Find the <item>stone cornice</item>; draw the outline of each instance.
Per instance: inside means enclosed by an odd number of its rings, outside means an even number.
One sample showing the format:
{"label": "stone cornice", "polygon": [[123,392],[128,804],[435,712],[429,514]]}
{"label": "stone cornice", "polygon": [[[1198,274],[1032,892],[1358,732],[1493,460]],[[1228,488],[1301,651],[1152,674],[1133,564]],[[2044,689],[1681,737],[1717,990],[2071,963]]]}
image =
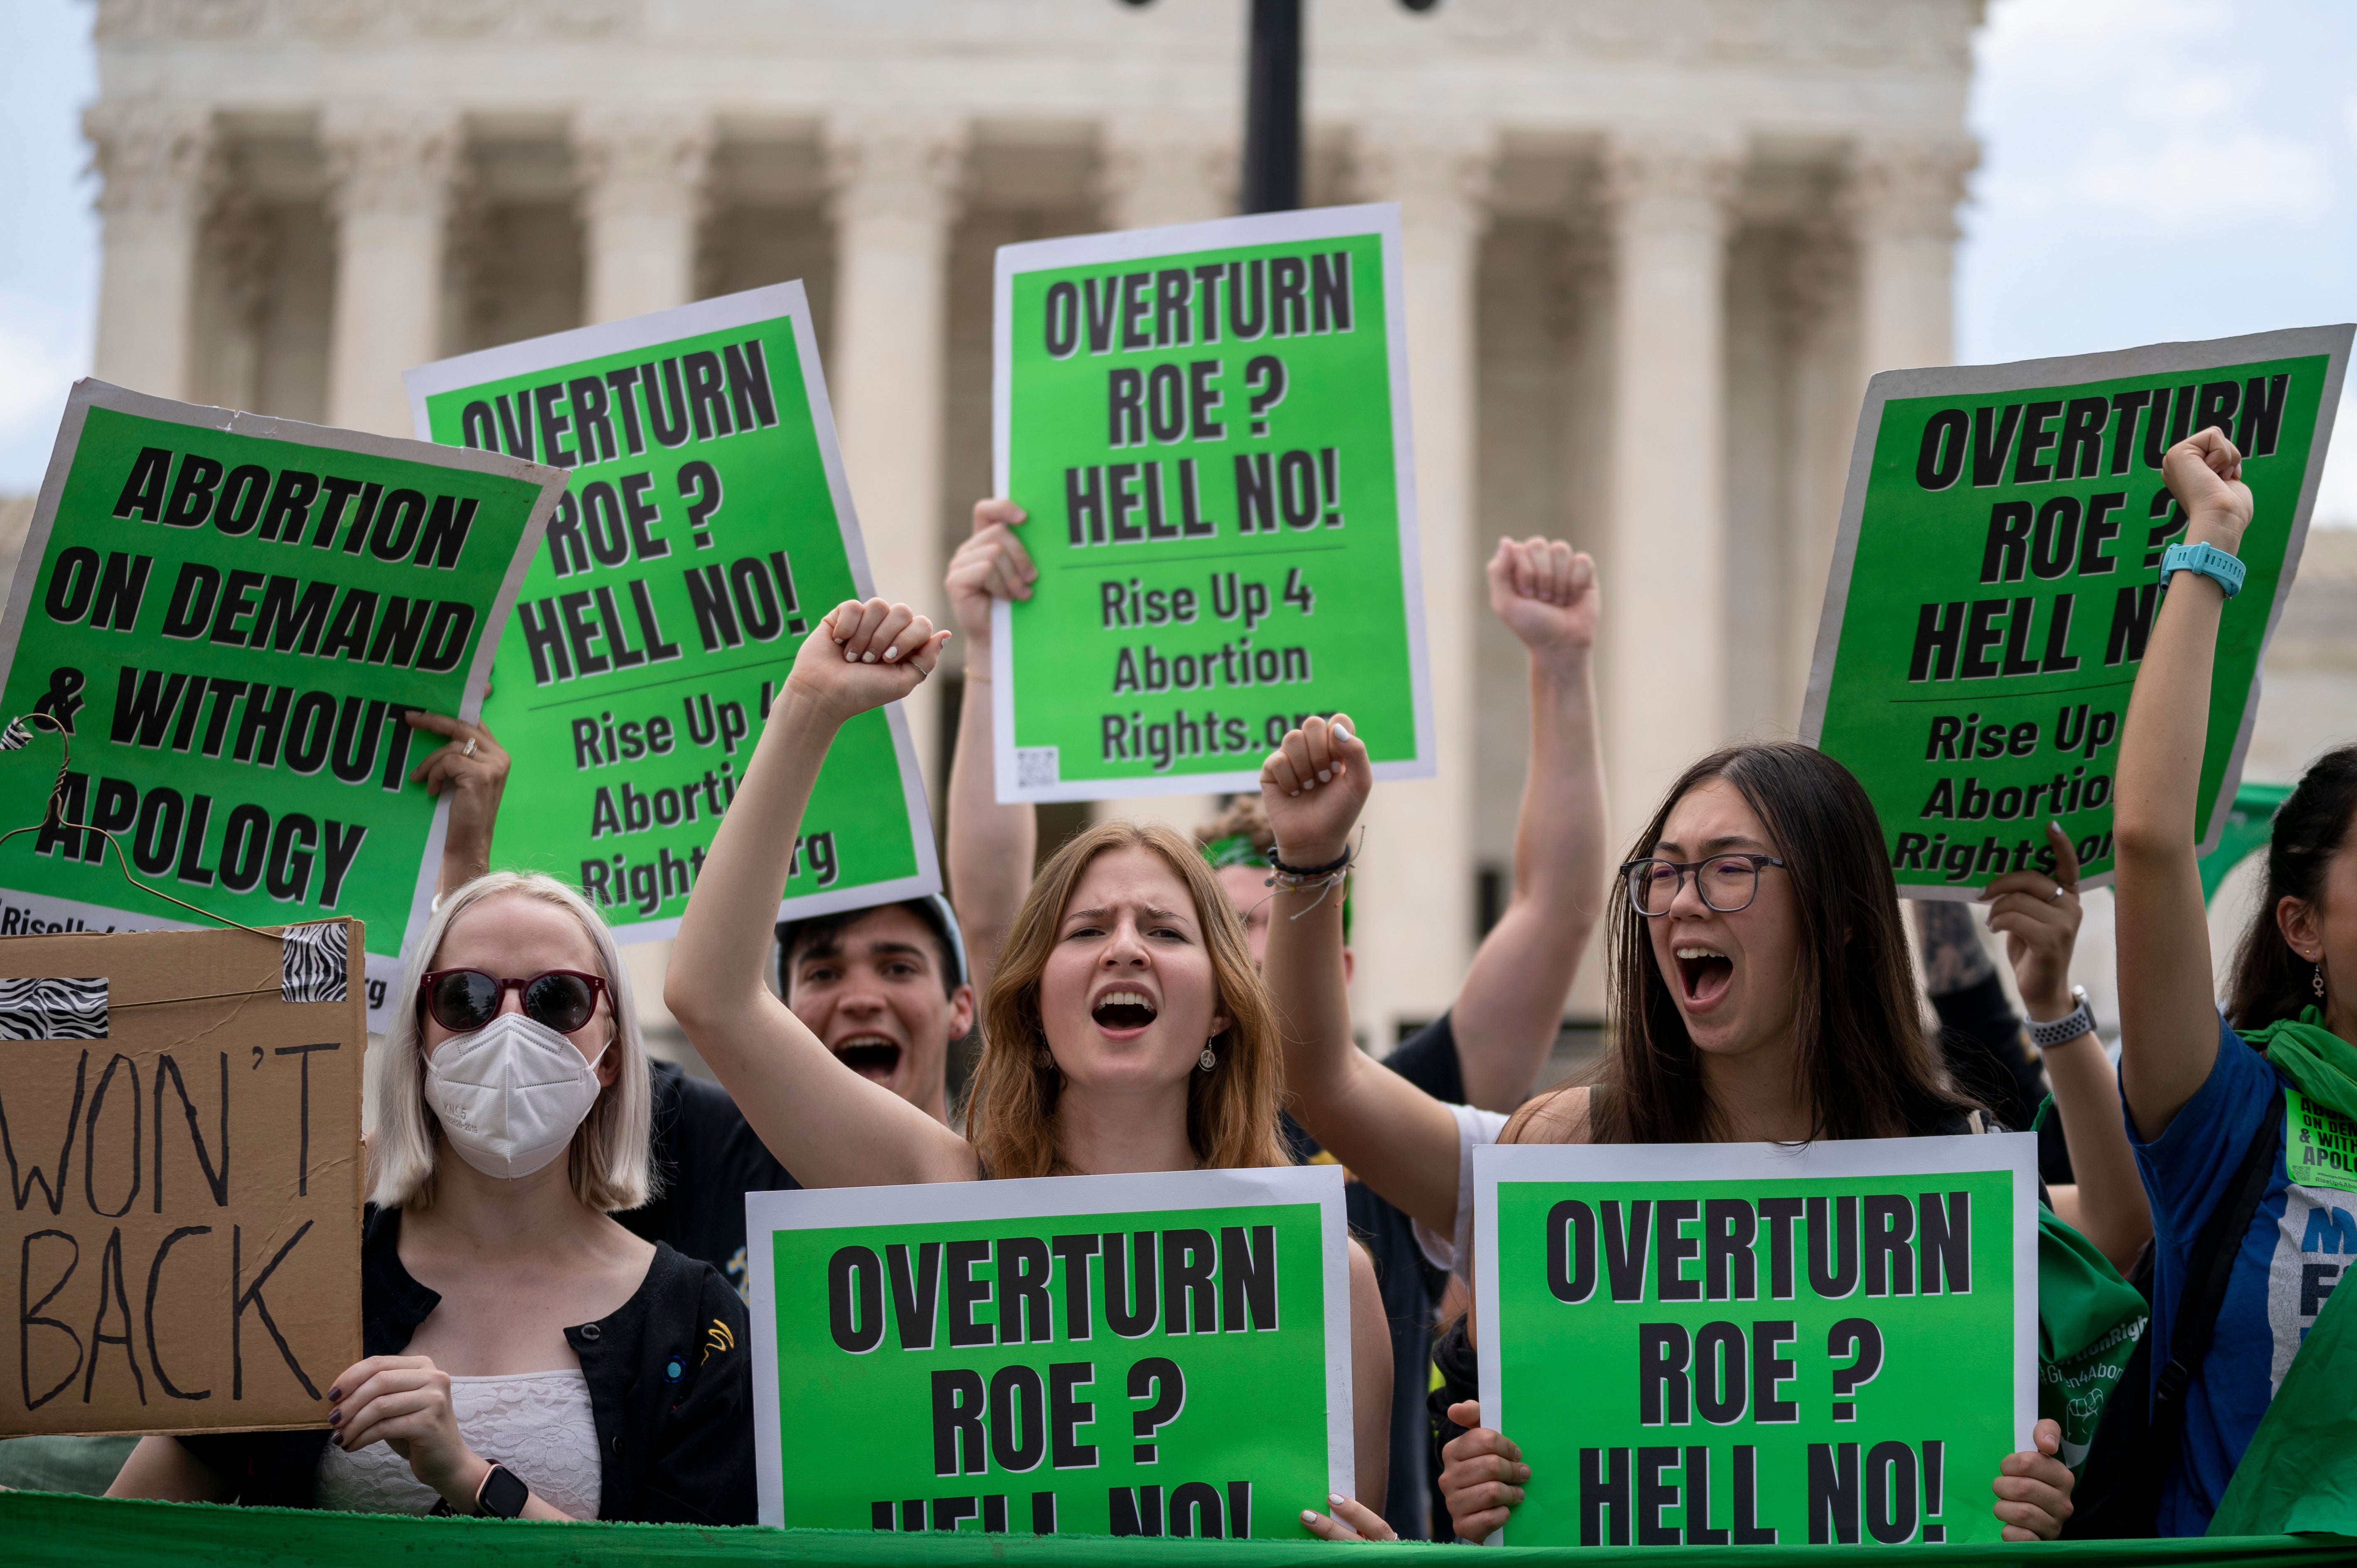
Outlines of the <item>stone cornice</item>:
{"label": "stone cornice", "polygon": [[190,219],[200,215],[210,207],[221,183],[221,170],[213,116],[209,106],[172,102],[103,102],[89,106],[82,114],[82,130],[92,150],[92,166],[102,179],[96,205],[104,214],[149,214]]}
{"label": "stone cornice", "polygon": [[[544,38],[562,40],[621,36],[721,40],[729,38],[861,50],[965,44],[983,38],[1060,50],[1078,40],[1086,48],[1157,47],[1176,42],[1170,23],[1103,7],[1104,15],[1075,18],[1069,5],[1040,3],[995,7],[996,16],[977,20],[968,0],[939,0],[938,27],[909,17],[906,3],[890,7],[698,2],[673,13],[640,0],[97,0],[96,33],[102,44],[283,39],[334,42]],[[1660,61],[1713,67],[1730,65],[1964,75],[1970,69],[1970,37],[1984,9],[1980,0],[1462,0],[1425,16],[1385,16],[1332,32],[1315,46],[1327,59],[1360,64],[1448,56],[1540,54],[1591,62]],[[1238,53],[1241,38],[1221,49]]]}

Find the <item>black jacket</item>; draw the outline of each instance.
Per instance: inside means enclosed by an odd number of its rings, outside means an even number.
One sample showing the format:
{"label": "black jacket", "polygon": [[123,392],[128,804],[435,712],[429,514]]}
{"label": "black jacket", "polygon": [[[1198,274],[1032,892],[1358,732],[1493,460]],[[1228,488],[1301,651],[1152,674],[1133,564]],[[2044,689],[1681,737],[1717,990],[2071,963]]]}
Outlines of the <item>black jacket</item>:
{"label": "black jacket", "polygon": [[[645,1278],[630,1300],[607,1317],[565,1330],[587,1377],[602,1463],[599,1518],[617,1521],[748,1524],[756,1521],[748,1321],[745,1305],[715,1269],[659,1243]],[[329,1434],[322,1430],[187,1436],[179,1439],[194,1454],[236,1484],[239,1505],[312,1508],[316,1473]],[[363,1355],[399,1355],[441,1298],[409,1274],[397,1255],[399,1210],[371,1208],[366,1221],[362,1254]]]}

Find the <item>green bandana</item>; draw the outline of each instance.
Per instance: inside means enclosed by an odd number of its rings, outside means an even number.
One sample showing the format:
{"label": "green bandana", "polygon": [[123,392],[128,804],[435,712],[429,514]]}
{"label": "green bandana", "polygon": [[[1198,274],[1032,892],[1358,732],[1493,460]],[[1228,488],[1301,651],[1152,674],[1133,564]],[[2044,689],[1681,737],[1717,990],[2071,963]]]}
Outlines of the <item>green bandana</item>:
{"label": "green bandana", "polygon": [[[1255,846],[1249,834],[1232,834],[1200,845],[1199,849],[1209,866],[1215,872],[1232,866],[1243,865],[1261,869],[1268,867],[1270,858]],[[1351,934],[1353,909],[1347,889],[1343,904],[1344,940],[1348,943]]]}
{"label": "green bandana", "polygon": [[1200,852],[1211,869],[1216,871],[1237,865],[1265,867],[1268,860],[1247,834],[1232,834],[1200,845]]}
{"label": "green bandana", "polygon": [[2265,1054],[2306,1097],[2348,1119],[2357,1122],[2357,1048],[2325,1027],[2319,1008],[2310,1004],[2295,1019],[2280,1020],[2258,1029],[2242,1032],[2244,1039]]}

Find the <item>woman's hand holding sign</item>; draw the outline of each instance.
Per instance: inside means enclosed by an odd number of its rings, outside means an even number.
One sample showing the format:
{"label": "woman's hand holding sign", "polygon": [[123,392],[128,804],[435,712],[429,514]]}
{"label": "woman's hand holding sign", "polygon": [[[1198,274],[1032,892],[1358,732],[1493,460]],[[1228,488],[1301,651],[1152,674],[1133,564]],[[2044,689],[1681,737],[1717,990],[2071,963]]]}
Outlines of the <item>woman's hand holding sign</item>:
{"label": "woman's hand holding sign", "polygon": [[1479,1403],[1468,1400],[1448,1408],[1448,1419],[1468,1430],[1442,1448],[1444,1466],[1438,1483],[1449,1510],[1452,1525],[1459,1538],[1481,1541],[1506,1524],[1512,1509],[1524,1499],[1523,1485],[1532,1477],[1531,1466],[1522,1462],[1520,1448],[1501,1433],[1481,1426]]}

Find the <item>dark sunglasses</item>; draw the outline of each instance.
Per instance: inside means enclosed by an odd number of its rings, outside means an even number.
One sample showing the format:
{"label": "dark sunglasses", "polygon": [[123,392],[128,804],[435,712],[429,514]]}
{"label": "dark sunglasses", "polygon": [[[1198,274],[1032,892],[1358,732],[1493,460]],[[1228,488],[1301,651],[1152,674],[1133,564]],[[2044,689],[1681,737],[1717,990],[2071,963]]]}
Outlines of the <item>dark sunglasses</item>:
{"label": "dark sunglasses", "polygon": [[566,1035],[587,1025],[608,982],[598,975],[563,970],[545,971],[526,979],[500,979],[476,969],[454,969],[428,972],[420,977],[420,1004],[444,1027],[458,1034],[482,1028],[500,1012],[506,991],[520,990],[523,1013],[537,1023]]}

